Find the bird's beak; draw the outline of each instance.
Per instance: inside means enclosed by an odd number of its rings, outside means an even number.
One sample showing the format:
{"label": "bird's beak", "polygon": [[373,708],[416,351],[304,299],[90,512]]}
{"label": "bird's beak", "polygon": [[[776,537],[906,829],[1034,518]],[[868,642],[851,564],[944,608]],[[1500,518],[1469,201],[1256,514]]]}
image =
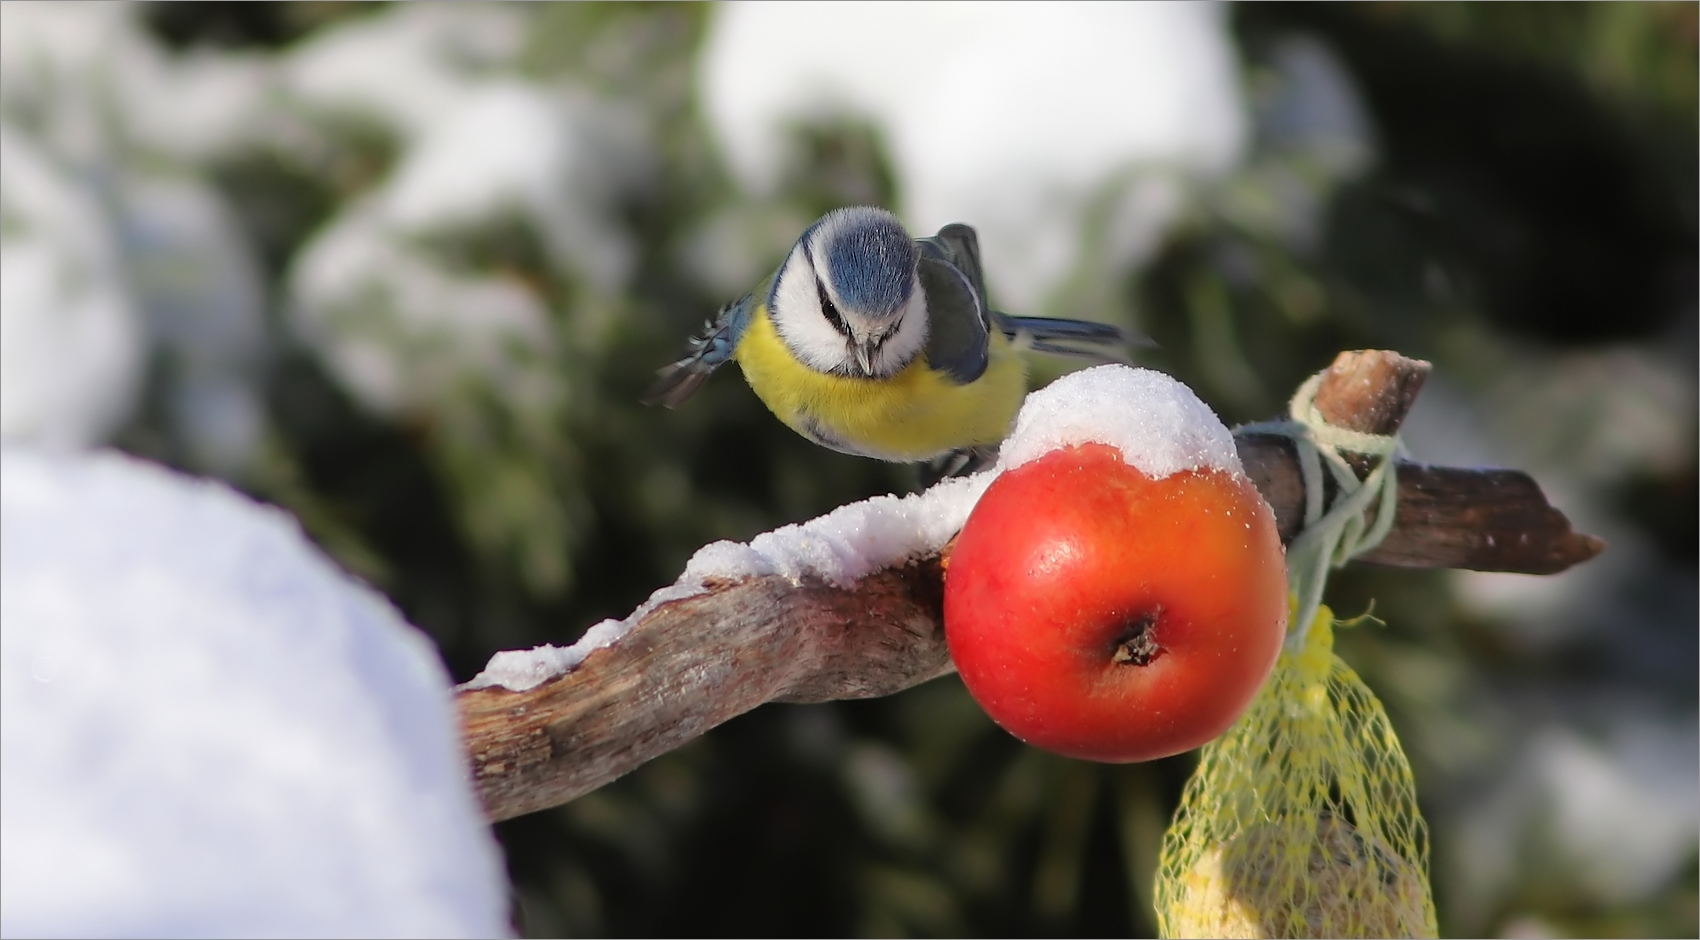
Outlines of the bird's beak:
{"label": "bird's beak", "polygon": [[877,343],[869,341],[854,344],[853,351],[859,365],[864,374],[871,376],[872,371],[871,365],[874,353],[877,349]]}

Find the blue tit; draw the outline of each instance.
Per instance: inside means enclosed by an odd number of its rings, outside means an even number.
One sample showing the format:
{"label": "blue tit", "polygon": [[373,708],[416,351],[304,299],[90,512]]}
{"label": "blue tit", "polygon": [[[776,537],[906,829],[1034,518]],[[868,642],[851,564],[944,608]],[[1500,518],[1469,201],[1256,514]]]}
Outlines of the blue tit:
{"label": "blue tit", "polygon": [[988,307],[975,230],[963,224],[947,225],[934,237],[913,239],[893,214],[877,207],[835,209],[804,231],[778,270],[744,298],[725,306],[704,333],[692,339],[690,355],[662,369],[645,402],[677,408],[725,361],[736,359],[755,393],[782,422],[812,441],[841,452],[896,462],[918,462],[971,453],[982,463],[1004,439],[1027,391],[1023,349],[1108,360],[1120,358],[1110,351],[1128,345],[1129,337],[1114,325],[1007,315]]}

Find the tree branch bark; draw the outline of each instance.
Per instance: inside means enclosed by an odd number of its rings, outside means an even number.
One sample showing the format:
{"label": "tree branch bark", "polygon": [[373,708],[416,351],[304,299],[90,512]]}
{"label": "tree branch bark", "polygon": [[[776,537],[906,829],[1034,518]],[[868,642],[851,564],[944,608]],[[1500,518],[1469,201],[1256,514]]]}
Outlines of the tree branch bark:
{"label": "tree branch bark", "polygon": [[[1564,514],[1550,505],[1535,480],[1518,470],[1436,467],[1401,461],[1396,464],[1399,486],[1395,525],[1382,544],[1358,560],[1380,565],[1544,574],[1557,573],[1600,554],[1605,544],[1593,536],[1575,532]],[[1375,434],[1396,434],[1433,366],[1386,350],[1342,352],[1325,373],[1314,402],[1325,420],[1341,428]],[[1304,487],[1293,446],[1283,438],[1264,435],[1237,436],[1236,445],[1248,474],[1275,511],[1283,539],[1290,541],[1303,525]],[[1369,470],[1369,461],[1355,460],[1361,476]],[[1326,495],[1333,497],[1331,480]]]}
{"label": "tree branch bark", "polygon": [[[890,695],[951,671],[942,622],[943,573],[949,546],[942,555],[871,575],[850,589],[774,576],[709,586],[707,593],[660,605],[617,642],[593,653],[576,669],[523,693],[496,688],[461,690],[457,697],[475,778],[489,818],[501,820],[563,804],[767,701],[809,702]],[[1575,532],[1530,477],[1520,471],[1436,467],[1400,462],[1397,520],[1385,542],[1361,560],[1377,564],[1546,574],[1564,570],[1603,551],[1601,540]],[[1325,374],[1314,401],[1330,424],[1371,433],[1393,433],[1404,419],[1430,370],[1430,364],[1384,351],[1343,352]],[[1244,435],[1236,440],[1246,470],[1274,510],[1284,538],[1293,538],[1303,521],[1303,485],[1292,446],[1278,436]]]}

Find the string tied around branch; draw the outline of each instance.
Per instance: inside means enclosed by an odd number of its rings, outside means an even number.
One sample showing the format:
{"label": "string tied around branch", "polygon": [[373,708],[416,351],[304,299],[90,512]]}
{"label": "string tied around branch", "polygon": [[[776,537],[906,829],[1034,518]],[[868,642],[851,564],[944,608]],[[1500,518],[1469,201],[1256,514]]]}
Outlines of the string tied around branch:
{"label": "string tied around branch", "polygon": [[[1315,374],[1300,386],[1289,404],[1289,418],[1241,426],[1236,432],[1282,436],[1294,442],[1306,495],[1303,529],[1287,548],[1288,579],[1296,604],[1286,645],[1294,653],[1304,648],[1308,632],[1319,608],[1329,571],[1376,548],[1391,530],[1395,520],[1398,488],[1394,457],[1402,448],[1397,434],[1384,435],[1349,430],[1328,423],[1314,404],[1324,373]],[[1360,454],[1375,460],[1374,468],[1361,480],[1343,454]],[[1338,491],[1332,506],[1325,506],[1324,467],[1335,482]]]}

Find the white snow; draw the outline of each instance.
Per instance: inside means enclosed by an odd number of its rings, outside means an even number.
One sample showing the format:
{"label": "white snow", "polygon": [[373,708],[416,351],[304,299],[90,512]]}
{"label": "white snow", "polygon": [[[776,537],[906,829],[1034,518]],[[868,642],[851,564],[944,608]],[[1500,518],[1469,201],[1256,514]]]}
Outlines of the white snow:
{"label": "white snow", "polygon": [[872,573],[941,549],[960,529],[995,474],[989,472],[943,482],[922,493],[900,497],[880,496],[841,507],[816,519],[763,533],[746,545],[722,541],[703,547],[687,564],[684,578],[697,584],[712,579],[731,580],[777,574],[795,582],[809,576],[844,588]]}
{"label": "white snow", "polygon": [[558,345],[543,299],[514,278],[449,270],[412,243],[386,219],[381,202],[371,198],[354,203],[300,252],[288,277],[290,322],[325,361],[333,375],[369,409],[387,415],[428,408],[460,391],[462,381],[473,377],[499,390],[505,401],[533,406],[554,401],[561,391],[553,357]]}
{"label": "white snow", "polygon": [[427,128],[420,146],[411,151],[398,170],[389,195],[391,218],[416,232],[442,226],[476,224],[493,211],[511,208],[523,210],[532,202],[548,205],[559,197],[560,167],[569,157],[570,145],[558,103],[539,89],[511,80],[486,87],[447,118],[440,119]]}
{"label": "white snow", "polygon": [[843,115],[872,122],[886,142],[904,204],[902,214],[916,232],[931,232],[947,222],[969,222],[979,230],[990,285],[1005,308],[1034,313],[1079,259],[1086,217],[1093,206],[1109,201],[1111,263],[1132,263],[1151,251],[1183,205],[1182,181],[1221,174],[1239,160],[1248,137],[1237,66],[1223,6],[1191,3],[1052,3],[737,3],[718,8],[705,43],[700,72],[704,110],[716,139],[741,181],[756,192],[770,191],[782,175],[787,156],[788,128],[798,122]]}
{"label": "white snow", "polygon": [[[566,84],[547,84],[515,76],[528,13],[503,5],[394,7],[333,28],[292,53],[285,66],[287,95],[327,141],[347,137],[350,123],[388,130],[397,145],[396,161],[361,198],[351,199],[297,254],[287,280],[288,318],[343,386],[368,408],[385,415],[451,406],[472,382],[495,391],[495,400],[523,411],[546,411],[558,405],[566,388],[556,356],[565,343],[557,328],[563,317],[583,318],[598,305],[587,300],[617,295],[629,279],[635,254],[630,234],[617,217],[616,205],[654,166],[636,111]],[[515,230],[535,237],[546,265],[588,296],[574,296],[554,315],[536,284],[494,265],[472,261],[488,238],[508,238]],[[592,331],[579,319],[573,341],[587,341]]]}
{"label": "white snow", "polygon": [[502,687],[521,692],[575,669],[590,653],[618,641],[659,604],[705,592],[709,583],[776,575],[798,583],[808,577],[846,588],[868,575],[937,552],[961,530],[976,503],[997,475],[1060,448],[1094,441],[1117,447],[1128,463],[1156,479],[1189,469],[1213,469],[1244,476],[1230,431],[1188,387],[1163,373],[1117,365],[1105,365],[1069,374],[1028,396],[995,468],[972,476],[946,480],[921,493],[899,497],[886,495],[843,506],[819,518],[765,532],[746,543],[719,540],[696,551],[676,583],[658,591],[627,619],[598,623],[574,646],[500,652],[465,688]]}
{"label": "white snow", "polygon": [[1161,372],[1109,364],[1066,375],[1028,397],[1000,454],[1000,467],[1014,468],[1056,449],[1094,441],[1118,448],[1127,463],[1155,479],[1190,469],[1214,469],[1237,475],[1245,475],[1230,431],[1188,386]]}
{"label": "white snow", "polygon": [[461,101],[482,72],[515,59],[525,42],[526,14],[519,8],[508,4],[441,4],[398,5],[316,34],[295,49],[284,62],[282,83],[289,99],[315,117],[377,126],[405,141],[417,139]]}
{"label": "white snow", "polygon": [[273,79],[263,58],[201,51],[174,57],[144,31],[135,5],[6,3],[0,10],[0,113],[4,119],[5,282],[5,437],[58,446],[90,446],[106,440],[134,408],[144,372],[157,381],[166,419],[197,467],[236,473],[249,461],[263,431],[254,367],[263,330],[261,278],[251,250],[223,199],[191,166],[259,143]]}
{"label": "white snow", "polygon": [[102,163],[124,132],[123,124],[130,116],[127,99],[151,76],[156,65],[134,26],[132,5],[111,3],[62,4],[41,2],[8,2],[0,5],[0,113],[17,127],[27,131],[58,156],[83,169]]}
{"label": "white snow", "polygon": [[528,650],[501,651],[493,655],[484,670],[458,688],[466,690],[499,687],[514,691],[526,691],[577,668],[591,653],[610,646],[627,634],[635,623],[661,603],[692,596],[702,591],[698,586],[674,585],[655,591],[649,600],[624,620],[607,619],[594,625],[575,643],[567,647],[558,647],[548,644]]}
{"label": "white snow", "polygon": [[886,495],[841,507],[826,515],[761,534],[747,544],[721,540],[702,547],[692,556],[678,581],[655,592],[645,603],[623,620],[606,620],[590,628],[578,642],[564,649],[546,645],[529,650],[497,652],[480,674],[461,687],[469,689],[500,687],[523,692],[576,668],[590,653],[615,643],[659,605],[705,593],[710,582],[779,575],[799,584],[803,578],[817,578],[844,588],[867,575],[937,551],[960,530],[972,508],[996,474],[989,472],[942,482],[922,493],[898,497]]}
{"label": "white snow", "polygon": [[496,935],[509,932],[501,857],[472,792],[445,671],[430,644],[373,591],[347,577],[307,542],[291,518],[217,485],[111,453],[49,456],[8,447],[0,453],[0,876],[0,932],[8,936]]}
{"label": "white snow", "polygon": [[270,64],[260,56],[207,51],[172,56],[141,27],[138,4],[16,2],[0,4],[0,110],[70,162],[90,168],[135,150],[176,160],[205,161],[225,155],[261,139],[265,106],[275,84]]}
{"label": "white snow", "polygon": [[610,222],[613,201],[644,162],[635,144],[635,129],[618,127],[619,113],[584,98],[506,79],[466,92],[460,104],[429,124],[396,170],[384,194],[387,215],[401,230],[418,234],[471,229],[511,216],[529,222],[557,267],[571,271],[603,291],[613,291],[626,281],[634,252],[623,230]]}
{"label": "white snow", "polygon": [[274,142],[280,132],[277,105],[277,70],[275,60],[261,55],[209,50],[193,50],[169,57],[148,39],[146,62],[154,67],[125,77],[136,85],[126,97],[131,135],[138,146],[195,165],[204,166],[233,155]]}
{"label": "white snow", "polygon": [[45,152],[9,122],[0,122],[0,345],[0,437],[60,448],[87,446],[101,441],[129,415],[138,392],[146,347],[145,332],[125,288],[121,262],[102,206]]}
{"label": "white snow", "polygon": [[256,367],[263,338],[263,286],[251,248],[218,192],[189,173],[121,167],[90,173],[71,166],[15,125],[0,121],[0,210],[8,221],[0,237],[0,331],[0,436],[59,448],[90,447],[107,440],[135,409],[151,353],[160,353],[159,390],[168,415],[198,466],[226,473],[239,471],[250,460],[264,428]]}

